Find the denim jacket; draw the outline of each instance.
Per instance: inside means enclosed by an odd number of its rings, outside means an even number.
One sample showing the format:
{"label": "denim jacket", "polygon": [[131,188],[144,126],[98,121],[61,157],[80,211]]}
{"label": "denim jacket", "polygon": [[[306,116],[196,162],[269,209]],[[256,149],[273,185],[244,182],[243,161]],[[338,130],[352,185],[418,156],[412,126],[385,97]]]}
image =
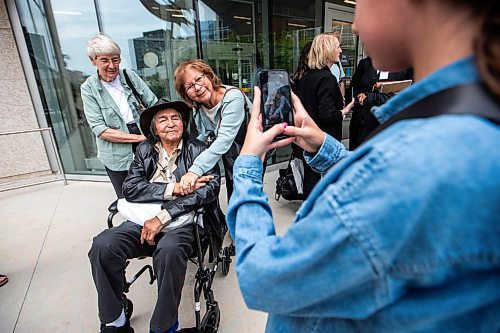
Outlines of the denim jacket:
{"label": "denim jacket", "polygon": [[[97,149],[98,150],[97,157],[108,168],[115,171],[128,171],[133,159],[132,144],[111,142],[98,137],[100,134],[109,128],[118,130],[122,132],[128,133],[128,129],[122,117],[119,109],[111,96],[101,83],[96,73],[88,78],[81,86],[81,95],[84,107],[84,112],[89,125],[96,137]],[[151,106],[157,102],[157,98],[142,79],[133,71],[127,69],[127,73],[134,87],[140,95],[145,107]],[[124,89],[127,99],[129,105],[138,105],[138,102],[133,94],[131,89],[126,82],[122,70],[120,70],[120,82]],[[139,110],[135,107],[131,107],[134,120],[139,124]]]}
{"label": "denim jacket", "polygon": [[[322,179],[298,211],[292,224],[283,236],[276,235],[268,199],[263,191],[262,164],[257,156],[241,155],[234,165],[234,192],[229,204],[227,219],[229,229],[236,242],[236,270],[244,299],[249,308],[269,312],[266,332],[499,332],[500,326],[500,127],[486,120],[472,115],[443,115],[425,119],[409,119],[394,124],[349,154],[340,143],[329,136],[315,155],[305,155],[306,159],[317,171],[324,172]],[[458,84],[476,82],[480,80],[472,58],[467,58],[443,68],[415,84],[373,112],[382,121],[428,95]]]}

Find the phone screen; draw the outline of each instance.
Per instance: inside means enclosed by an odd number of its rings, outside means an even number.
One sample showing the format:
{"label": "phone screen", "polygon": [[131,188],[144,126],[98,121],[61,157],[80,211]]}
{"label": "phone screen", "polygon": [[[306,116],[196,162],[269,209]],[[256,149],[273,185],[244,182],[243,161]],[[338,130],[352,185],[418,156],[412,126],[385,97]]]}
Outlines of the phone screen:
{"label": "phone screen", "polygon": [[[291,100],[291,91],[288,73],[284,70],[263,70],[259,72],[258,82],[262,97],[261,104],[262,119],[264,130],[267,130],[276,124],[285,122],[289,125],[293,125],[293,116]],[[277,138],[278,139],[285,137],[285,135]]]}

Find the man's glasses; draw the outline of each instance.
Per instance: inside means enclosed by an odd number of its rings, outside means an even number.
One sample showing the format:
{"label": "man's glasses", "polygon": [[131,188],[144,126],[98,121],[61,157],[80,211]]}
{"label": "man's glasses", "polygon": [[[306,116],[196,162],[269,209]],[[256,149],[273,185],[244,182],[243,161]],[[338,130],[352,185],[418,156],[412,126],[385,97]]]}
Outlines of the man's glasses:
{"label": "man's glasses", "polygon": [[106,65],[110,63],[117,65],[121,62],[121,58],[119,57],[115,57],[109,58],[103,57],[95,60],[102,65]]}
{"label": "man's glasses", "polygon": [[192,84],[185,86],[185,91],[188,92],[192,91],[195,87],[195,85],[201,86],[202,82],[205,77],[205,75],[201,74],[203,75],[198,76]]}

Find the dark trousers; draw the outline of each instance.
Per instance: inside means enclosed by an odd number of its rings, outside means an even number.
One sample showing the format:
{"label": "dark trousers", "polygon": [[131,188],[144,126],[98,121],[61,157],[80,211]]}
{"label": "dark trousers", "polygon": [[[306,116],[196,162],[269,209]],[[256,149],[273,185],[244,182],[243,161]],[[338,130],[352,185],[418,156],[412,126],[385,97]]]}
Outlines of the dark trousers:
{"label": "dark trousers", "polygon": [[305,201],[311,192],[314,187],[319,181],[321,178],[321,174],[320,174],[316,172],[305,162],[303,163],[304,167],[303,189],[303,200]]}
{"label": "dark trousers", "polygon": [[230,148],[221,158],[224,166],[225,180],[226,184],[227,196],[228,203],[233,191],[233,169],[234,163],[236,159],[239,155],[242,145],[239,144],[234,140]]}
{"label": "dark trousers", "polygon": [[88,255],[90,260],[92,273],[98,296],[99,320],[104,324],[115,321],[120,315],[123,308],[122,301],[125,279],[124,272],[127,260],[143,256],[153,256],[153,268],[157,277],[158,297],[150,323],[150,328],[155,331],[165,331],[175,323],[178,317],[178,308],[185,277],[188,259],[192,251],[192,245],[194,241],[193,224],[160,233],[155,240],[157,245],[140,244],[141,226],[125,220],[120,226],[105,230],[93,239],[93,243]]}
{"label": "dark trousers", "polygon": [[[120,171],[115,171],[111,170],[105,166],[105,169],[110,179],[113,186],[118,199],[124,198],[122,191],[122,186],[125,179],[128,173],[128,170]],[[130,123],[126,124],[130,134],[135,134],[140,135],[141,133],[136,123]],[[135,153],[137,147],[140,142],[133,142],[132,145],[132,151]]]}
{"label": "dark trousers", "polygon": [[122,187],[125,179],[128,173],[128,171],[115,171],[108,169],[110,168],[105,167],[105,169],[110,179],[118,199],[124,198],[123,192],[122,191]]}

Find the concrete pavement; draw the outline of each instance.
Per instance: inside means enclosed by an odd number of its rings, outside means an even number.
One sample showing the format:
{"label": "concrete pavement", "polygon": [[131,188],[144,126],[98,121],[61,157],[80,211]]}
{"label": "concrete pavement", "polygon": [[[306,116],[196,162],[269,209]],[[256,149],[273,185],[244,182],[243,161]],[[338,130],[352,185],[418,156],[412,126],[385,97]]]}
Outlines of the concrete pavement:
{"label": "concrete pavement", "polygon": [[[0,219],[3,231],[0,237],[0,273],[8,275],[10,281],[0,289],[0,332],[35,332],[40,333],[71,332],[99,332],[95,290],[92,280],[87,254],[93,237],[106,227],[107,207],[114,199],[114,192],[109,182],[70,181],[68,186],[58,182],[12,190],[0,193]],[[248,309],[241,297],[233,265],[227,277],[217,273],[213,288],[221,309],[220,333],[264,332],[267,314]],[[156,286],[148,285],[148,278],[143,276],[133,285],[128,296],[134,303],[134,313],[130,322],[137,332],[146,332],[156,297]],[[265,175],[265,189],[272,207],[278,234],[284,234],[300,203],[274,199],[274,186],[278,171],[271,171]],[[182,327],[194,326],[193,293],[195,265],[189,264],[184,287],[179,317]],[[133,260],[126,272],[135,273],[146,263],[150,263],[150,257],[143,260]],[[222,208],[226,210],[225,187],[220,196]],[[114,221],[119,223],[119,215]]]}

